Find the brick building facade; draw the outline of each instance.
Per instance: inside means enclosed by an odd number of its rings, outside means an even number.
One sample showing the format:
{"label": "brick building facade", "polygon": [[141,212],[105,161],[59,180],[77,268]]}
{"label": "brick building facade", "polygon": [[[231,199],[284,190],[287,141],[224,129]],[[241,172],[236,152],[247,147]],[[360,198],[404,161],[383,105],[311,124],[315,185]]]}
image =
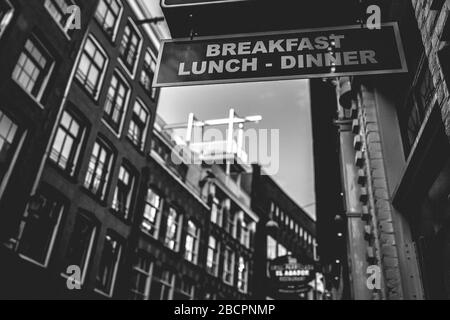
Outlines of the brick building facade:
{"label": "brick building facade", "polygon": [[[337,79],[331,82],[337,87],[338,119],[335,123],[338,127],[340,156],[344,195],[344,211],[341,217],[345,218],[351,299],[449,299],[449,206],[448,197],[450,189],[449,153],[450,149],[449,110],[449,21],[450,1],[393,1],[384,7],[384,18],[388,21],[398,21],[405,50],[408,73],[399,75],[365,76]],[[381,288],[372,287],[367,281],[372,270],[381,270]]]}

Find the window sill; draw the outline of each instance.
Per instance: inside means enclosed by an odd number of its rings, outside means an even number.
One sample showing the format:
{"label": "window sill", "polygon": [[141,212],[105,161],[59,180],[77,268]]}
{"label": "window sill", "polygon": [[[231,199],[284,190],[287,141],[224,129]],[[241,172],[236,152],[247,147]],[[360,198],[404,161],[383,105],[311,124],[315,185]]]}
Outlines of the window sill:
{"label": "window sill", "polygon": [[123,217],[123,213],[117,211],[112,208],[109,209],[109,210],[112,215],[121,221],[125,224],[129,226],[131,225],[131,221],[130,217]]}
{"label": "window sill", "polygon": [[135,66],[133,67],[134,71],[132,72],[130,71],[128,66],[124,63],[122,57],[119,56],[118,60],[120,64],[127,74],[132,80],[135,80],[136,72],[136,62],[138,61],[135,62]]}
{"label": "window sill", "polygon": [[[80,89],[98,106],[99,105],[99,101],[100,91],[95,95],[85,88],[85,85],[82,83],[81,82],[77,76],[75,74],[75,81]],[[99,90],[101,90],[101,88],[99,85]]]}
{"label": "window sill", "polygon": [[106,200],[102,199],[94,194],[88,189],[83,185],[81,185],[80,188],[84,193],[92,199],[96,201],[99,204],[104,207],[106,207]]}
{"label": "window sill", "polygon": [[112,298],[112,294],[111,293],[109,294],[104,292],[99,289],[95,288],[94,291],[96,293],[97,293],[102,296],[108,298]]}

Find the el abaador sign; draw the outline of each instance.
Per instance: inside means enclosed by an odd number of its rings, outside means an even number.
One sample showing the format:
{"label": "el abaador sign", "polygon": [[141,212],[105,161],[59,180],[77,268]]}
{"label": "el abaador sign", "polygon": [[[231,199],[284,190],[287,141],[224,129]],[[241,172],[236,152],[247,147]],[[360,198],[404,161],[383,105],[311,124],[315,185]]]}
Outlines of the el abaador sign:
{"label": "el abaador sign", "polygon": [[194,39],[163,40],[160,52],[156,75],[154,79],[154,86],[158,87],[240,82],[341,76],[350,75],[363,75],[406,72],[407,68],[397,23],[382,24],[381,29],[370,30],[359,25],[333,28],[267,33],[213,37],[205,37]]}
{"label": "el abaador sign", "polygon": [[285,256],[279,257],[270,262],[269,267],[269,272],[270,278],[280,292],[290,293],[301,292],[308,288],[308,284],[315,278],[315,270],[314,265],[301,263],[295,258],[289,255]]}

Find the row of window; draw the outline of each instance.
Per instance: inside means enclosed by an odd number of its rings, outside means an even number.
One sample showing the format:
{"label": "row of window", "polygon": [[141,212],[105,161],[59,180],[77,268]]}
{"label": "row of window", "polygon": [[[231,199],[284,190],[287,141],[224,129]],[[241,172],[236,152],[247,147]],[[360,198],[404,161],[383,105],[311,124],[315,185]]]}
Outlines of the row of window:
{"label": "row of window", "polygon": [[211,204],[211,222],[225,229],[231,236],[239,241],[243,245],[248,248],[251,248],[253,239],[253,232],[255,227],[255,223],[249,220],[243,211],[232,207],[232,203],[230,199],[224,199],[221,201],[214,197]]}
{"label": "row of window", "polygon": [[[124,29],[123,35],[119,46],[120,62],[133,79],[136,71],[143,42],[143,38],[137,27],[134,23],[132,19],[128,19]],[[123,6],[121,1],[117,0],[101,0],[97,8],[95,16],[96,20],[109,37],[111,41],[115,41],[123,11]],[[152,83],[156,66],[156,54],[151,50],[147,48],[144,58],[144,65],[140,77],[140,82],[153,100],[156,95],[156,90],[152,87]],[[106,60],[106,53],[104,56]]]}
{"label": "row of window", "polygon": [[134,263],[132,279],[132,287],[130,293],[130,299],[137,300],[193,300],[195,296],[195,286],[193,281],[185,278],[177,277],[170,269],[156,265],[145,253],[137,255]]}
{"label": "row of window", "polygon": [[[11,76],[27,93],[40,102],[53,71],[55,64],[55,59],[41,41],[34,35],[27,40]],[[87,39],[83,48],[76,74],[76,78],[89,94],[98,99],[109,60],[105,51],[91,34]],[[120,129],[127,106],[131,90],[124,77],[117,70],[111,80],[104,108],[105,112],[104,118],[116,134],[120,134]],[[131,73],[130,69],[135,70],[137,66],[138,54],[137,46],[142,46],[142,36],[138,35],[138,31],[130,18],[125,30],[119,50],[127,72]],[[145,54],[143,68],[139,79],[141,84],[152,99],[156,99],[156,91],[151,87],[156,66],[156,56],[149,48]],[[58,22],[63,25],[68,18],[63,14],[72,1],[60,0],[46,0],[45,6],[53,18]],[[0,36],[10,21],[14,10],[9,1],[2,0],[0,4]],[[115,2],[102,0],[99,5],[96,17],[102,16],[105,21],[109,20],[109,13],[101,13],[106,2]],[[145,111],[141,111],[138,118],[142,120],[147,116]]]}
{"label": "row of window", "polygon": [[[27,212],[26,221],[19,238],[18,252],[24,258],[45,267],[48,266],[53,248],[57,238],[63,216],[65,201],[59,198],[52,192],[46,188],[41,188]],[[89,214],[81,211],[77,215],[66,253],[65,259],[67,266],[78,266],[81,272],[80,285],[84,285],[99,232],[100,223]],[[134,267],[134,287],[132,291],[132,298],[137,299],[178,299],[182,297],[173,297],[174,283],[174,276],[170,271],[154,268],[151,260],[139,255]],[[106,234],[96,278],[96,291],[108,296],[112,296],[122,253],[123,240],[111,231]],[[187,225],[184,259],[195,263],[198,258],[199,228],[190,220]],[[172,209],[167,217],[167,227],[165,244],[174,251],[177,245],[177,234],[179,233],[181,221],[176,211]],[[220,245],[215,238],[210,236],[208,246],[207,263],[208,273],[218,277],[219,267]],[[227,246],[223,250],[223,281],[231,286],[234,282],[235,266],[235,254],[231,248]],[[238,258],[237,273],[237,288],[243,293],[247,292],[248,280],[248,263],[242,255]],[[192,299],[194,294],[193,285],[182,281],[179,292],[187,298]],[[150,191],[153,205],[159,200]],[[153,282],[150,286],[150,280],[153,276]],[[62,276],[66,275],[63,269]]]}
{"label": "row of window", "polygon": [[[148,189],[144,211],[144,215],[141,227],[144,232],[156,239],[159,238],[163,208],[163,200],[153,189]],[[163,243],[172,250],[179,251],[182,221],[182,215],[177,212],[173,207],[169,207],[165,223],[166,230]],[[188,220],[185,241],[184,255],[185,259],[193,263],[198,263],[199,242],[200,236],[200,230],[193,220]],[[206,265],[209,273],[218,277],[219,267],[220,244],[214,236],[209,236],[207,259]],[[223,248],[223,281],[233,286],[234,268],[235,264],[234,257],[234,253],[230,247]],[[237,285],[239,290],[246,293],[247,287],[248,267],[243,257],[240,257],[239,263],[246,266],[239,275]],[[250,246],[249,238],[249,234],[240,239],[248,239],[245,243]]]}
{"label": "row of window", "polygon": [[[80,119],[72,110],[66,109],[63,113],[52,147],[49,157],[57,166],[66,172],[71,176],[75,176],[77,167],[78,169],[81,150],[86,137],[87,128]],[[84,181],[84,186],[101,200],[105,200],[108,186],[111,176],[111,172],[115,156],[113,149],[103,138],[98,138],[94,144],[91,155],[89,159],[88,169]],[[120,168],[118,183],[114,193],[112,208],[124,218],[128,218],[136,177],[135,171],[125,162]],[[138,99],[133,110],[133,116],[129,125],[129,137],[134,144],[139,147],[143,146],[145,142],[145,133],[149,124],[150,119],[144,119],[145,123],[141,121],[142,112],[145,110],[141,102]]]}
{"label": "row of window", "polygon": [[293,218],[289,217],[290,216],[286,214],[273,202],[271,202],[270,213],[272,217],[276,217],[277,219],[294,233],[300,237],[304,242],[310,245],[314,244],[315,240],[313,236],[312,236],[305,230],[296,222],[295,222]]}

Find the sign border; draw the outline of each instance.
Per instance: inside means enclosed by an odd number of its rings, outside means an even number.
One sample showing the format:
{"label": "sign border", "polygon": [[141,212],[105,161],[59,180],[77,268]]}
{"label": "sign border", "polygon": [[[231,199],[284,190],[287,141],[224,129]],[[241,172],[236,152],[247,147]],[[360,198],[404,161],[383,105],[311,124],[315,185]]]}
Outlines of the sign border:
{"label": "sign border", "polygon": [[[272,81],[295,80],[319,78],[326,78],[346,76],[371,75],[400,73],[408,71],[404,49],[399,30],[398,22],[381,23],[381,27],[393,27],[395,40],[399,54],[401,64],[401,68],[397,69],[389,69],[370,71],[344,72],[334,73],[327,73],[303,75],[276,76],[270,77],[261,77],[237,79],[222,79],[199,81],[192,81],[169,83],[158,83],[158,79],[164,46],[167,43],[186,41],[192,41],[189,37],[173,39],[162,39],[158,57],[157,65],[152,87],[157,88],[171,87],[192,86],[204,85],[223,84]],[[214,36],[203,36],[197,37],[193,40],[202,40],[225,39],[239,38],[249,36],[265,36],[285,34],[313,32],[320,31],[347,30],[366,28],[366,26],[356,25],[346,25],[348,26],[326,27],[319,28],[299,29],[293,30],[235,34]]]}
{"label": "sign border", "polygon": [[199,3],[193,3],[173,5],[167,5],[165,4],[165,0],[161,0],[161,7],[166,9],[184,7],[199,6],[215,4],[232,3],[244,2],[255,1],[253,0],[225,0],[211,1],[207,1]]}

